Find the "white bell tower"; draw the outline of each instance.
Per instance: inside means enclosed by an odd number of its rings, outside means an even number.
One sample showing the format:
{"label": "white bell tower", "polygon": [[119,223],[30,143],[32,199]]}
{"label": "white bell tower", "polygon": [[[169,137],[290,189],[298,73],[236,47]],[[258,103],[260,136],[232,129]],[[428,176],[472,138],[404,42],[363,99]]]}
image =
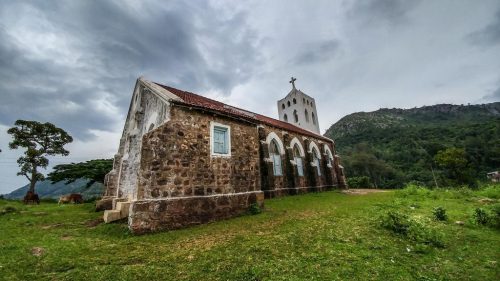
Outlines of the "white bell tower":
{"label": "white bell tower", "polygon": [[304,129],[320,135],[320,131],[318,121],[318,117],[315,99],[307,95],[300,90],[296,89],[295,84],[296,78],[292,77],[289,83],[292,83],[292,90],[282,99],[277,102],[279,115],[279,120],[287,122]]}

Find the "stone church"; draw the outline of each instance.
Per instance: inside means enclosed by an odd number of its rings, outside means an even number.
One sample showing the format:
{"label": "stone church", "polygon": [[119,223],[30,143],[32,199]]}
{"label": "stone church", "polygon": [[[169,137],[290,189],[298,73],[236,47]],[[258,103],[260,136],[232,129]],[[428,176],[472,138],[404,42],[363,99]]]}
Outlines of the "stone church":
{"label": "stone church", "polygon": [[174,229],[237,216],[245,213],[253,203],[263,207],[264,198],[321,191],[346,187],[343,169],[336,154],[334,141],[319,134],[318,116],[315,99],[295,88],[295,79],[291,78],[292,89],[287,96],[278,102],[279,120],[271,118],[213,100],[196,94],[149,81],[141,77],[136,83],[118,151],[114,159],[113,169],[106,177],[106,192],[101,202],[109,203],[109,210],[105,211],[103,219],[107,222],[127,218],[129,227],[133,233],[142,233],[166,229]]}

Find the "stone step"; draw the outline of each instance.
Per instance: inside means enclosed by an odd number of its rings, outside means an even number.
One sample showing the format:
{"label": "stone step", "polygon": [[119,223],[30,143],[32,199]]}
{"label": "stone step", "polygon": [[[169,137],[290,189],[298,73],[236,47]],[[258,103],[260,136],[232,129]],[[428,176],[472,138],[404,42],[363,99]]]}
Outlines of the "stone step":
{"label": "stone step", "polygon": [[127,198],[123,198],[123,197],[121,198],[113,198],[112,201],[112,205],[113,209],[117,209],[117,206],[116,208],[117,203],[122,202],[126,202],[130,200]]}
{"label": "stone step", "polygon": [[104,213],[104,222],[107,223],[108,223],[121,219],[121,212],[118,210],[105,210]]}
{"label": "stone step", "polygon": [[120,211],[120,214],[122,218],[128,217],[129,213],[130,206],[131,202],[129,201],[127,202],[117,202],[116,206],[116,210]]}

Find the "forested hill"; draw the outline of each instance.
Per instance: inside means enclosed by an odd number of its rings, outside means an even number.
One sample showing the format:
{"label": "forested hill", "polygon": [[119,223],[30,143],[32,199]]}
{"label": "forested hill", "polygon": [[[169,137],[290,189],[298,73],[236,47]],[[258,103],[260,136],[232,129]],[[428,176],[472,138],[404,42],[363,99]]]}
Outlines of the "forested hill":
{"label": "forested hill", "polygon": [[[341,155],[348,176],[355,177],[366,176],[370,178],[370,184],[376,186],[398,187],[409,181],[418,181],[422,183],[436,185],[431,173],[433,168],[439,185],[456,183],[449,178],[460,177],[458,183],[471,182],[484,179],[484,173],[500,168],[500,102],[476,105],[457,105],[443,104],[410,109],[382,109],[372,112],[361,112],[347,115],[329,128],[324,135],[336,141],[337,150]],[[442,156],[453,154],[465,158],[460,168],[468,173],[458,175],[450,168],[458,163],[440,163],[436,157],[441,150]]]}

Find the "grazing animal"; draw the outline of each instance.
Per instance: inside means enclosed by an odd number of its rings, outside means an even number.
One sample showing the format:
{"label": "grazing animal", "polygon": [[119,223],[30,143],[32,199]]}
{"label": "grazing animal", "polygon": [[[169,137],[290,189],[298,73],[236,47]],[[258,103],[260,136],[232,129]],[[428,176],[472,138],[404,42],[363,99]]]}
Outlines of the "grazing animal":
{"label": "grazing animal", "polygon": [[62,204],[69,203],[79,204],[83,203],[83,198],[81,194],[73,193],[74,194],[64,195],[60,196],[58,204]]}
{"label": "grazing animal", "polygon": [[31,204],[33,203],[40,204],[40,200],[38,194],[35,193],[31,191],[28,191],[23,200],[23,203],[26,204]]}

